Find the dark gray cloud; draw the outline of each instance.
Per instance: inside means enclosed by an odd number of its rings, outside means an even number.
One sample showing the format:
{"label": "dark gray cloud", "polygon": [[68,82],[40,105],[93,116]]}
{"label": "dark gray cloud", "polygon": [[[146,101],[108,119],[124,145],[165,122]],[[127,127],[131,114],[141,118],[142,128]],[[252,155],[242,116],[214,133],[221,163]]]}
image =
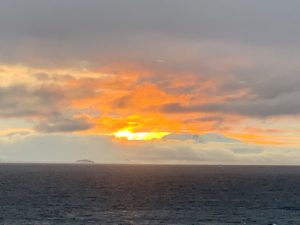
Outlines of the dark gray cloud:
{"label": "dark gray cloud", "polygon": [[241,100],[243,99],[221,103],[213,103],[194,105],[186,105],[184,106],[177,103],[168,104],[163,106],[162,109],[163,112],[172,113],[186,113],[209,112],[230,114],[234,114],[253,117],[262,118],[274,116],[279,116],[296,115],[300,114],[300,104],[298,100],[300,95],[299,91],[291,94],[279,95],[278,97],[270,99],[263,99]]}
{"label": "dark gray cloud", "polygon": [[229,38],[253,41],[259,39],[267,42],[274,41],[299,41],[299,32],[296,28],[300,17],[298,13],[300,6],[299,1],[292,1],[288,3],[277,0],[243,2],[235,0],[226,1],[218,0],[214,1],[204,0],[196,1],[192,0],[182,1],[155,0],[151,1],[143,0],[102,0],[98,1],[92,0],[83,1],[77,0],[55,0],[51,1],[43,0],[27,0],[22,2],[15,0],[3,0],[1,10],[1,23],[3,30],[17,38],[21,35],[27,37],[31,36],[45,38],[59,39],[72,37],[76,39],[83,36],[92,34],[101,36],[106,33],[117,33],[164,32],[174,34],[172,35],[203,37]]}
{"label": "dark gray cloud", "polygon": [[67,132],[80,131],[89,129],[92,125],[82,118],[72,118],[72,116],[67,117],[66,115],[56,114],[54,115],[45,119],[41,121],[35,126],[35,130],[39,131],[40,132],[50,133],[57,132]]}
{"label": "dark gray cloud", "polygon": [[70,107],[70,100],[83,97],[85,92],[80,93],[80,90],[65,90],[58,84],[52,85],[38,85],[30,87],[27,85],[15,85],[4,87],[0,87],[0,118],[20,118],[28,120],[36,124],[35,129],[40,132],[69,132],[85,130],[92,126],[83,118],[74,117],[74,115],[80,113]]}
{"label": "dark gray cloud", "polygon": [[[299,88],[300,84],[299,67],[295,66],[294,61],[289,65],[283,61],[281,65],[279,59],[271,62],[267,59],[260,59],[254,65],[241,67],[235,67],[228,72],[231,76],[224,75],[221,83],[217,89],[202,91],[199,93],[204,93],[208,96],[221,96],[225,98],[222,103],[210,103],[181,105],[177,103],[167,104],[162,107],[162,111],[172,113],[185,113],[208,112],[215,112],[231,114],[236,114],[261,118],[272,116],[276,116],[295,115],[300,114],[300,105],[298,100],[300,97],[300,93]],[[195,102],[197,102],[197,93],[195,90],[193,93]],[[243,95],[239,95],[240,91],[245,93]]]}
{"label": "dark gray cloud", "polygon": [[255,65],[234,68],[231,72],[234,75],[232,79],[223,84],[220,91],[230,91],[245,88],[249,89],[249,93],[253,96],[256,96],[260,98],[271,99],[279,97],[280,95],[284,95],[292,93],[299,92],[300,78],[300,67],[294,64],[298,64],[292,60],[295,58],[291,57],[291,62],[290,64],[280,57],[273,62],[268,62],[268,59],[259,59]]}
{"label": "dark gray cloud", "polygon": [[[233,102],[217,103],[206,104],[199,106],[190,108],[190,110],[199,110],[203,112],[218,112],[230,114],[237,114],[241,115],[261,118],[273,116],[278,116],[295,115],[300,114],[300,104],[298,100],[300,95],[298,93],[294,94],[290,94],[281,96],[277,98],[271,99],[261,99],[249,101],[250,100],[242,101],[243,100]],[[189,111],[189,108],[185,109]]]}
{"label": "dark gray cloud", "polygon": [[10,118],[15,117],[22,118],[38,116],[45,116],[50,114],[58,108],[60,107],[64,98],[64,94],[60,88],[56,86],[41,86],[32,88],[24,85],[15,85],[11,86],[5,87],[0,87],[0,117],[5,117]]}
{"label": "dark gray cloud", "polygon": [[93,0],[55,0],[51,1],[43,0],[27,0],[23,1],[11,0],[2,0],[0,12],[0,51],[2,60],[35,64],[43,64],[54,65],[63,63],[71,64],[79,60],[90,60],[101,64],[113,60],[127,60],[147,58],[147,55],[160,58],[174,46],[181,42],[199,42],[205,40],[217,40],[223,42],[237,43],[238,42],[256,46],[259,45],[284,48],[292,51],[299,50],[300,31],[297,29],[300,18],[299,12],[300,2],[291,0],[287,3],[279,0],[254,1],[242,1],[232,0],[228,1],[192,0],[181,1],[155,0],[150,1],[146,0],[101,0],[97,1]]}

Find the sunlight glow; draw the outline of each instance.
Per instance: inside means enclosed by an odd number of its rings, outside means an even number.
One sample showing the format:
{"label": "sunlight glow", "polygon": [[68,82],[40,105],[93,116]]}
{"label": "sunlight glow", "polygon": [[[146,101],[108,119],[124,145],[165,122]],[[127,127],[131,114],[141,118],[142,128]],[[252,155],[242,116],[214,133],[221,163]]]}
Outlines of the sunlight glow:
{"label": "sunlight glow", "polygon": [[122,130],[112,134],[117,138],[124,138],[128,140],[147,140],[160,139],[165,136],[169,134],[169,132],[133,132],[126,130]]}

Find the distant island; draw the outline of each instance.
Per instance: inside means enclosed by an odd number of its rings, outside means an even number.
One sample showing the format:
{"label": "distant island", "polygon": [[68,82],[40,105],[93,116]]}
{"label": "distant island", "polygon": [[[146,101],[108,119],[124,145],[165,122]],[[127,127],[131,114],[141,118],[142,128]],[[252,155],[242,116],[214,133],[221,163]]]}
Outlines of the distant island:
{"label": "distant island", "polygon": [[83,164],[95,164],[95,162],[91,160],[83,159],[81,160],[77,160],[76,163]]}

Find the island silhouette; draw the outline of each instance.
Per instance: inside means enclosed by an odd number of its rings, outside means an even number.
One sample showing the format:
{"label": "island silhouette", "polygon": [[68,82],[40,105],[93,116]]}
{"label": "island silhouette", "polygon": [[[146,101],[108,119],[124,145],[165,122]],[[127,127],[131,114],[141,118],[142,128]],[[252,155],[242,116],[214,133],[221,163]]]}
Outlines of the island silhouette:
{"label": "island silhouette", "polygon": [[91,160],[85,159],[80,159],[82,160],[77,160],[76,163],[83,164],[95,164],[95,162]]}

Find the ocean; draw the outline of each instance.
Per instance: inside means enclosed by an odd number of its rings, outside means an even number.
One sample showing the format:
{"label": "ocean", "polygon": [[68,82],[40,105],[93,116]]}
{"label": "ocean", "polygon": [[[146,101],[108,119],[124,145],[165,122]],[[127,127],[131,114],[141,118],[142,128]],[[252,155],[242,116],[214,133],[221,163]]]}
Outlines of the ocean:
{"label": "ocean", "polygon": [[135,224],[139,225],[174,224],[225,225],[236,224],[287,225],[300,225],[300,167],[286,166],[169,166],[155,165],[97,165],[47,164],[0,164],[0,225],[58,225],[62,224],[73,225],[108,224]]}

